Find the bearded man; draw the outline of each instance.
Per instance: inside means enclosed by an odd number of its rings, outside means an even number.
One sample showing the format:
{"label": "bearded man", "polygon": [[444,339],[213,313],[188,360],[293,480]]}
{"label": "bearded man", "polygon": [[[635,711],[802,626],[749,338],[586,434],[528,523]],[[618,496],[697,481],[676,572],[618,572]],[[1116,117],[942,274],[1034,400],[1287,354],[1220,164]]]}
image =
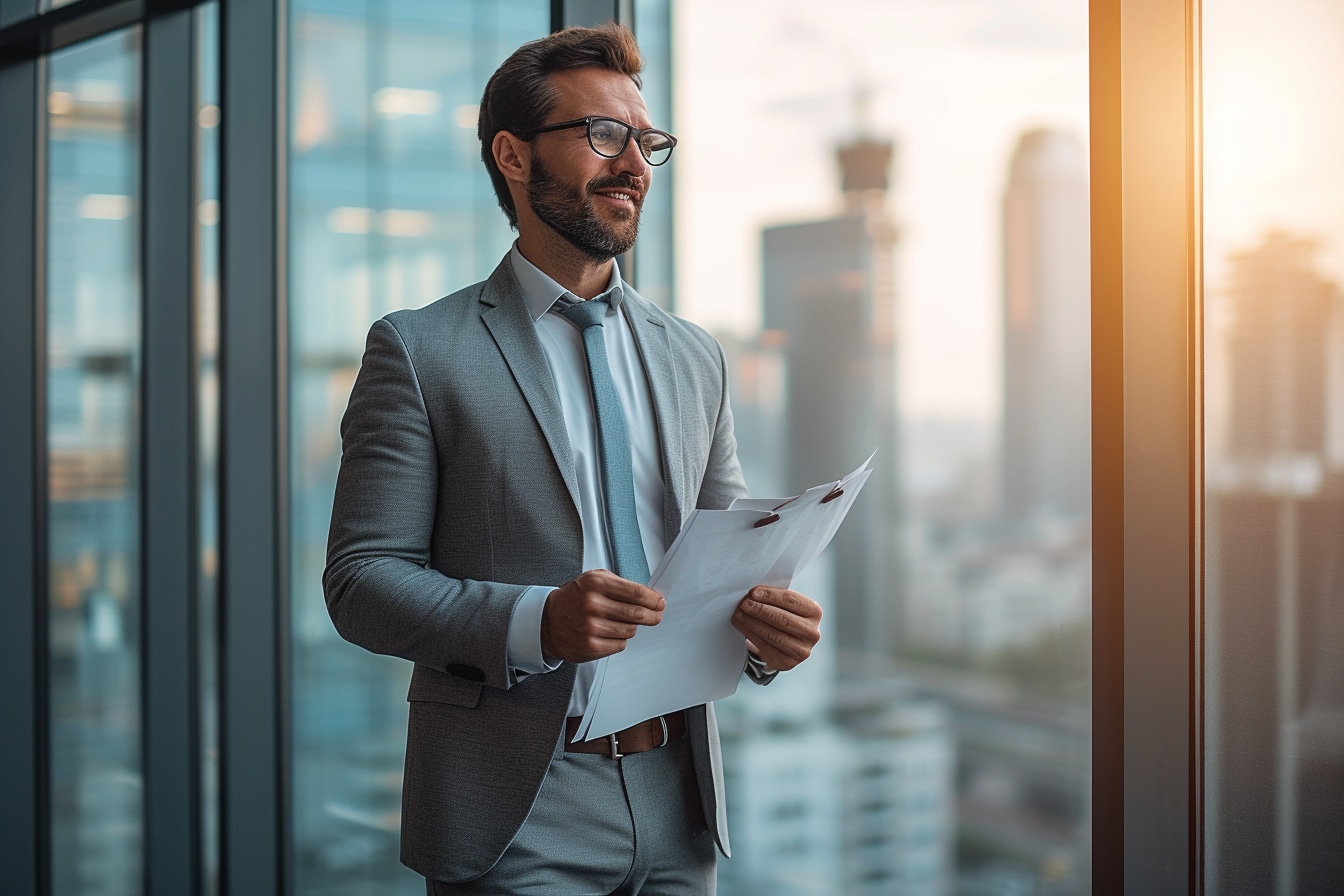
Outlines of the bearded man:
{"label": "bearded man", "polygon": [[[596,660],[622,650],[641,627],[659,624],[665,600],[646,583],[692,508],[722,508],[746,492],[736,454],[722,349],[707,333],[646,301],[624,281],[614,258],[632,248],[654,167],[667,161],[677,140],[653,126],[640,93],[642,58],[630,32],[614,25],[563,31],[519,48],[489,79],[479,111],[482,157],[518,241],[489,278],[418,310],[396,312],[374,323],[342,427],[343,450],[323,585],[337,630],[354,644],[413,661],[403,801],[401,861],[425,877],[429,894],[702,894],[714,892],[716,849],[729,854],[720,754],[712,706],[699,706],[647,721],[602,740],[573,742]],[[793,591],[756,586],[740,603],[733,620],[749,646],[746,674],[761,683],[805,660],[819,637],[818,605]]]}

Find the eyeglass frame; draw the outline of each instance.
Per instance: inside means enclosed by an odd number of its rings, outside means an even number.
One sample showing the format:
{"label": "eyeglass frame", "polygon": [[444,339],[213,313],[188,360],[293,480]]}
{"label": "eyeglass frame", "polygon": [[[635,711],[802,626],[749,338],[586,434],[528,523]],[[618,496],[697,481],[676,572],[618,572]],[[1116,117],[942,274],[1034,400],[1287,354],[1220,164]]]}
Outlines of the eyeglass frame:
{"label": "eyeglass frame", "polygon": [[[674,135],[657,128],[637,128],[623,121],[607,116],[589,116],[584,118],[533,128],[523,139],[530,142],[543,133],[556,131],[583,126],[586,130],[586,138],[593,152],[603,158],[619,158],[626,150],[633,136],[642,156],[650,166],[660,166],[670,160],[671,153],[679,141]],[[592,122],[605,121],[616,123],[626,128],[626,135],[619,151],[611,155],[601,152],[594,144],[591,131]],[[654,133],[664,136],[670,143],[667,157],[659,162],[654,162],[644,151],[641,139],[645,133]]]}

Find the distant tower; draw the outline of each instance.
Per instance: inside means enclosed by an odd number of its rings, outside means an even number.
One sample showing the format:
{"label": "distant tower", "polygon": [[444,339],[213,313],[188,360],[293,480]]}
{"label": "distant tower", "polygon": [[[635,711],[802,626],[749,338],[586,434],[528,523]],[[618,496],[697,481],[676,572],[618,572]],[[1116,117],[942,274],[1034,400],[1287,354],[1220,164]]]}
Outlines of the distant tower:
{"label": "distant tower", "polygon": [[1318,270],[1315,241],[1272,231],[1257,247],[1230,256],[1226,290],[1225,377],[1209,389],[1226,392],[1228,408],[1222,453],[1208,456],[1205,505],[1208,680],[1206,744],[1209,804],[1218,806],[1218,822],[1206,850],[1222,896],[1337,892],[1344,877],[1344,853],[1339,848],[1339,808],[1344,802],[1343,716],[1344,585],[1339,552],[1344,530],[1344,295]]}
{"label": "distant tower", "polygon": [[1067,134],[1035,129],[1023,135],[1013,156],[1003,207],[1004,346],[1001,509],[1010,519],[1041,512],[1071,515],[1086,513],[1090,508],[1090,302],[1089,209],[1085,154],[1077,141]]}
{"label": "distant tower", "polygon": [[830,626],[846,663],[861,654],[887,657],[893,650],[901,587],[901,565],[898,559],[898,444],[896,380],[896,325],[893,257],[897,231],[885,207],[893,143],[863,136],[837,149],[845,208],[834,218],[767,228],[763,233],[764,322],[768,332],[783,343],[786,366],[787,482],[791,490],[804,488],[845,474],[877,448],[876,470],[835,541],[835,620]]}
{"label": "distant tower", "polygon": [[1317,242],[1271,231],[1259,247],[1230,257],[1231,295],[1234,319],[1229,333],[1230,389],[1234,398],[1226,447],[1231,459],[1267,461],[1306,458],[1333,466],[1344,466],[1344,394],[1339,393],[1341,351],[1337,323],[1341,309],[1339,289],[1312,269],[1318,249]]}

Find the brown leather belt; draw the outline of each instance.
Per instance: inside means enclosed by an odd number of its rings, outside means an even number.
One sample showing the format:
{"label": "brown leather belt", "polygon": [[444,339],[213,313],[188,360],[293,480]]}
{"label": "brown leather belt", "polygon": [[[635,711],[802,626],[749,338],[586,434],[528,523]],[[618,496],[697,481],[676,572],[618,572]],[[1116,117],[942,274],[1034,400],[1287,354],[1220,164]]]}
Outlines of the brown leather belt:
{"label": "brown leather belt", "polygon": [[587,741],[572,741],[581,721],[580,717],[567,717],[565,729],[565,751],[572,752],[607,755],[614,759],[619,759],[624,755],[649,751],[680,739],[686,735],[685,711],[679,711],[650,719],[608,736]]}

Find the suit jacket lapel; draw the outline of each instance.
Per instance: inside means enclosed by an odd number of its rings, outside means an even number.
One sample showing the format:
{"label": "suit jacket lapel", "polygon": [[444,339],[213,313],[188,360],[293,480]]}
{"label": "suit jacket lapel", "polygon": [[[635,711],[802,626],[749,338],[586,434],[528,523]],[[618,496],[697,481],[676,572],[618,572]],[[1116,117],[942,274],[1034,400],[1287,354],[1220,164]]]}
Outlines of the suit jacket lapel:
{"label": "suit jacket lapel", "polygon": [[679,533],[686,510],[687,491],[685,482],[680,403],[677,372],[666,325],[656,318],[648,302],[627,286],[626,299],[622,306],[634,334],[650,387],[662,457],[665,488],[664,511],[665,537],[669,546]]}
{"label": "suit jacket lapel", "polygon": [[482,288],[479,300],[484,307],[481,318],[505,359],[545,438],[577,512],[579,507],[577,477],[568,435],[559,399],[545,355],[507,255]]}

